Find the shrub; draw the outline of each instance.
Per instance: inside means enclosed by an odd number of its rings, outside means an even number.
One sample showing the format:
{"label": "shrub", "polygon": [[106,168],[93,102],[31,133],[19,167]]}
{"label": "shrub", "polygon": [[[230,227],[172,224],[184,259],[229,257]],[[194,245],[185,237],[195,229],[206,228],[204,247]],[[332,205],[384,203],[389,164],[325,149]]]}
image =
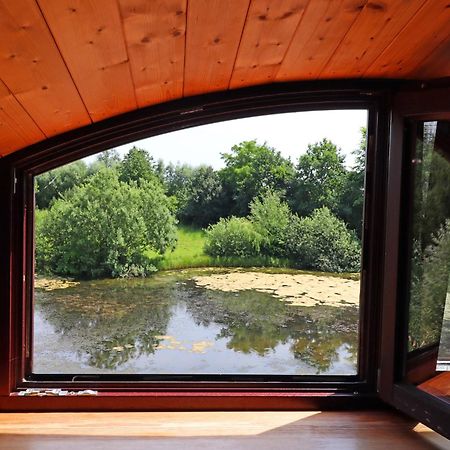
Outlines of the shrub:
{"label": "shrub", "polygon": [[302,218],[295,217],[291,224],[288,239],[288,256],[304,268],[329,272],[353,272],[359,270],[360,262],[360,245],[355,235],[347,229],[345,223],[333,215],[328,208],[324,207],[315,210],[310,217]]}
{"label": "shrub", "polygon": [[55,201],[37,230],[37,260],[46,262],[53,273],[84,278],[91,278],[105,276],[128,276],[143,275],[153,270],[144,254],[150,248],[162,253],[175,242],[175,221],[169,209],[169,201],[157,181],[145,182],[139,187],[135,184],[130,185],[119,181],[117,172],[111,169],[103,168],[90,178],[88,182],[73,189],[69,198]]}
{"label": "shrub", "polygon": [[281,257],[287,256],[286,248],[288,237],[288,233],[290,226],[294,219],[289,207],[286,203],[282,201],[279,194],[274,192],[269,191],[264,195],[253,200],[250,206],[251,212],[250,219],[253,224],[256,231],[262,236],[264,240],[262,244],[262,252],[266,255]]}
{"label": "shrub", "polygon": [[255,229],[252,223],[247,218],[240,218],[232,217],[227,219],[220,219],[219,222],[208,227],[206,231],[207,238],[205,246],[205,253],[211,256],[218,257],[247,257],[259,255],[263,238]]}

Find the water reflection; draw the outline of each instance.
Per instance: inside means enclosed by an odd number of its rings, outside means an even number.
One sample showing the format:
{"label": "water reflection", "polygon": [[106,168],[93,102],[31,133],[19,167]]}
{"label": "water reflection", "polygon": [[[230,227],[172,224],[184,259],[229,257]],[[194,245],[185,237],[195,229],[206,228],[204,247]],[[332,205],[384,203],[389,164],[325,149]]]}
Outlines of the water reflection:
{"label": "water reflection", "polygon": [[145,280],[107,280],[81,283],[75,287],[48,292],[36,290],[34,344],[34,373],[241,373],[310,374],[356,374],[358,311],[356,307],[306,307],[292,306],[267,294],[250,290],[237,293],[208,290],[197,286],[191,281],[192,273],[182,272],[158,275]]}

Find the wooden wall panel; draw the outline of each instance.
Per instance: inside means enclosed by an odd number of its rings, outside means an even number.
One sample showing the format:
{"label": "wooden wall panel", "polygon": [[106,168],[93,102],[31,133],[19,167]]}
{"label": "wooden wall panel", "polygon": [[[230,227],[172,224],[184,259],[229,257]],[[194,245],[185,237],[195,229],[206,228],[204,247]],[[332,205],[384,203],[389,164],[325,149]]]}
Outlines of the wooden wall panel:
{"label": "wooden wall panel", "polygon": [[314,0],[309,3],[299,27],[296,32],[278,73],[276,79],[280,81],[303,79],[317,79],[336,49],[366,4],[368,0]]}
{"label": "wooden wall panel", "polygon": [[185,67],[184,80],[184,96],[193,95],[211,91],[223,90],[228,88],[249,5],[249,0],[190,0],[188,4]]}
{"label": "wooden wall panel", "polygon": [[34,0],[0,0],[0,77],[24,108],[48,137],[90,123],[89,117],[39,9]]}
{"label": "wooden wall panel", "polygon": [[308,0],[282,0],[275,2],[268,0],[253,0],[250,7],[243,34],[231,80],[230,87],[236,88],[248,85],[267,83],[273,81],[283,59],[298,24],[305,10]]}
{"label": "wooden wall panel", "polygon": [[0,156],[3,156],[15,150],[45,138],[44,134],[34,122],[5,85],[0,80]]}
{"label": "wooden wall panel", "polygon": [[322,72],[323,77],[330,78],[360,77],[418,11],[426,0],[385,0],[383,1],[369,1],[357,18],[330,61]]}
{"label": "wooden wall panel", "polygon": [[450,18],[450,9],[448,0],[428,0],[414,17],[402,31],[390,44],[386,49],[364,73],[365,77],[413,78],[418,71],[418,68],[424,60],[428,58],[432,52],[449,38]]}
{"label": "wooden wall panel", "polygon": [[106,0],[38,0],[40,6],[61,53],[67,65],[93,121],[97,121],[133,109],[137,107],[127,51],[125,44],[119,9],[116,1]]}
{"label": "wooden wall panel", "polygon": [[187,0],[119,0],[124,27],[125,35],[136,92],[136,96],[139,107],[162,102],[181,97],[183,92],[184,51],[185,45],[186,14]]}

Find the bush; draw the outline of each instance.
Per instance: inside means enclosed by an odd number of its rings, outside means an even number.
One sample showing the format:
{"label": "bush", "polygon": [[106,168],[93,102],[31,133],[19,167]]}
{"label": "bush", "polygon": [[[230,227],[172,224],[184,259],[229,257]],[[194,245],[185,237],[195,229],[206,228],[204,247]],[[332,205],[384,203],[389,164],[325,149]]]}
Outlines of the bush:
{"label": "bush", "polygon": [[240,218],[232,217],[227,219],[221,219],[214,225],[209,226],[206,231],[207,238],[205,246],[205,253],[211,256],[218,257],[249,257],[259,255],[263,238],[255,229],[252,223],[247,218]]}
{"label": "bush", "polygon": [[150,248],[161,253],[174,244],[176,239],[175,221],[169,209],[169,200],[157,182],[143,182],[141,187],[120,182],[116,170],[102,168],[84,184],[73,189],[69,198],[55,201],[37,228],[37,260],[42,268],[50,268],[53,273],[84,278],[92,278],[104,276],[130,276],[143,275],[154,270],[145,256],[145,251]]}
{"label": "bush", "polygon": [[293,222],[294,218],[287,203],[282,201],[279,194],[269,191],[264,195],[253,200],[250,206],[251,212],[250,219],[253,224],[256,231],[263,237],[262,250],[263,254],[272,256],[283,257],[287,255],[286,247],[288,239],[288,234],[290,226]]}
{"label": "bush", "polygon": [[361,253],[359,242],[354,234],[348,230],[344,222],[333,215],[328,208],[324,207],[315,210],[310,217],[302,218],[295,217],[291,224],[287,243],[288,251],[288,256],[304,268],[328,272],[354,272],[359,270]]}

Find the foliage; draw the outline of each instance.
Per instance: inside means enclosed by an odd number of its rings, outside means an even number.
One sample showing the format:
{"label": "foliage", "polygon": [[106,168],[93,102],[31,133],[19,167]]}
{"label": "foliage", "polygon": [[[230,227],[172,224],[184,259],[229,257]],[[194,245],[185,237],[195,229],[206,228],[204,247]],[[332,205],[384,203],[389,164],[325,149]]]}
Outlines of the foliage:
{"label": "foliage", "polygon": [[170,191],[173,192],[178,199],[178,212],[177,216],[182,223],[200,227],[204,227],[218,220],[222,216],[227,214],[222,209],[222,184],[218,174],[211,166],[202,166],[188,170],[182,166],[179,171],[176,178],[177,184],[183,179],[183,185],[177,192],[172,185]]}
{"label": "foliage", "polygon": [[286,256],[286,246],[288,238],[289,230],[290,225],[294,219],[289,207],[286,202],[282,201],[279,194],[274,192],[267,192],[266,194],[256,198],[252,201],[250,206],[251,212],[249,218],[253,224],[256,231],[263,237],[262,248],[262,252],[267,255],[282,257]]}
{"label": "foliage", "polygon": [[[48,253],[39,255],[48,267],[56,274],[90,278],[105,276],[118,276],[141,275],[152,270],[144,253],[148,247],[160,252],[175,244],[175,221],[169,210],[169,202],[162,189],[156,182],[143,181],[140,188],[135,184],[129,185],[120,181],[115,170],[103,168],[90,178],[88,182],[73,189],[71,197],[54,201],[39,230]],[[43,251],[38,246],[38,252]]]}
{"label": "foliage", "polygon": [[95,162],[90,166],[93,168],[92,173],[96,172],[101,166],[109,168],[117,168],[121,161],[118,151],[115,149],[111,149],[102,152],[97,155]]}
{"label": "foliage", "polygon": [[335,217],[327,207],[316,209],[310,217],[300,218],[296,217],[291,224],[287,247],[290,258],[296,260],[302,268],[328,272],[355,272],[359,270],[361,252],[359,243],[355,235],[348,230],[344,222]]}
{"label": "foliage", "polygon": [[441,144],[440,133],[441,122],[426,122],[419,131],[415,146],[414,185],[413,227],[410,304],[409,319],[409,345],[411,350],[439,342],[442,326],[443,314],[447,295],[450,288],[450,165],[439,149]]}
{"label": "foliage", "polygon": [[361,138],[359,147],[353,153],[355,159],[355,163],[351,170],[347,171],[345,176],[344,183],[340,196],[338,209],[337,213],[339,217],[347,223],[350,228],[356,231],[359,238],[362,234],[363,209],[364,203],[364,190],[365,168],[365,164],[367,140],[367,129],[363,127],[361,130]]}
{"label": "foliage", "polygon": [[206,230],[207,238],[205,249],[205,253],[211,256],[220,257],[248,257],[255,256],[259,254],[263,238],[255,229],[252,223],[246,218],[231,217],[227,219],[220,219],[218,223],[212,225]]}
{"label": "foliage", "polygon": [[47,236],[44,231],[44,226],[48,213],[47,209],[42,210],[37,208],[35,211],[35,241],[36,252],[35,259],[35,268],[36,272],[40,274],[44,274],[51,273],[51,268],[49,267],[49,263],[51,259],[52,251],[51,244]]}
{"label": "foliage", "polygon": [[147,151],[133,146],[125,156],[120,165],[119,172],[119,180],[128,183],[135,182],[139,184],[142,180],[149,181],[153,181],[158,178],[154,169],[154,163],[153,159]]}
{"label": "foliage", "polygon": [[257,144],[256,140],[251,141],[245,141],[237,145],[233,146],[230,153],[223,153],[222,156],[226,166],[220,173],[224,184],[224,188],[229,198],[231,208],[230,213],[242,216],[248,215],[250,202],[257,196],[269,189],[280,191],[285,190],[293,176],[293,168],[290,160],[283,158],[280,153],[265,143],[261,145]]}
{"label": "foliage", "polygon": [[450,291],[450,218],[434,237],[432,243],[422,252],[419,244],[416,240],[414,247],[412,270],[409,330],[409,344],[411,350],[439,342],[447,293]]}
{"label": "foliage", "polygon": [[291,186],[290,193],[290,202],[291,208],[301,216],[306,216],[312,213],[316,208],[326,207],[335,213],[338,209],[340,194],[344,186],[346,173],[344,165],[344,157],[336,146],[326,138],[319,142],[308,146],[306,153],[300,156],[296,170],[296,174]]}
{"label": "foliage", "polygon": [[53,200],[60,198],[63,198],[71,189],[85,181],[88,176],[88,169],[86,164],[82,161],[77,161],[44,173],[35,178],[36,182],[35,195],[36,206],[41,209],[48,208]]}

